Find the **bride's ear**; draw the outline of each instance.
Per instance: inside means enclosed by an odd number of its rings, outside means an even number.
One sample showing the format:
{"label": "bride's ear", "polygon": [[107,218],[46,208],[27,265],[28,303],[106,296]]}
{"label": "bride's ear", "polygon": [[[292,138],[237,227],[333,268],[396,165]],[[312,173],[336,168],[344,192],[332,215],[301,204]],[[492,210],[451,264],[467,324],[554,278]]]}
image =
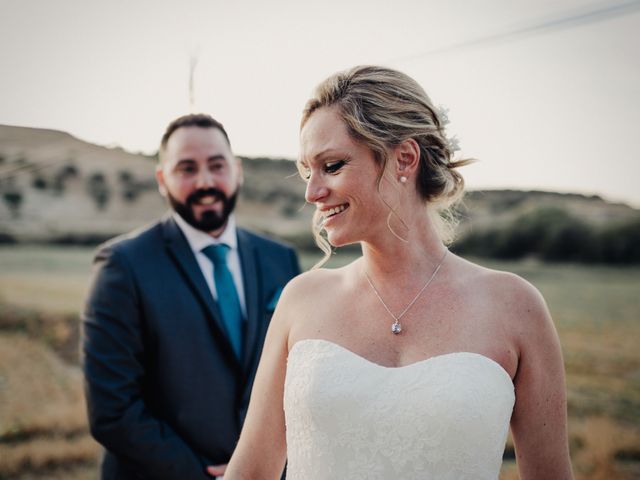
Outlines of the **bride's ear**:
{"label": "bride's ear", "polygon": [[410,138],[404,141],[394,148],[395,170],[396,177],[403,183],[410,177],[414,177],[419,165],[420,159],[420,150],[419,146],[415,140]]}

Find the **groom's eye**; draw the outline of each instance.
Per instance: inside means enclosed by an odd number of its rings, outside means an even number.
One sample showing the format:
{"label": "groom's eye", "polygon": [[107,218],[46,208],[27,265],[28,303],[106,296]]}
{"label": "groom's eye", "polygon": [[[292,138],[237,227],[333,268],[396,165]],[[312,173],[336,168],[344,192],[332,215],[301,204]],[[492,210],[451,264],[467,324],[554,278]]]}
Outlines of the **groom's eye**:
{"label": "groom's eye", "polygon": [[180,162],[175,168],[175,170],[178,174],[187,175],[193,174],[197,172],[197,168],[193,163],[187,162]]}
{"label": "groom's eye", "polygon": [[226,165],[226,163],[222,161],[214,161],[216,162],[211,162],[208,167],[211,172],[219,171],[224,169]]}

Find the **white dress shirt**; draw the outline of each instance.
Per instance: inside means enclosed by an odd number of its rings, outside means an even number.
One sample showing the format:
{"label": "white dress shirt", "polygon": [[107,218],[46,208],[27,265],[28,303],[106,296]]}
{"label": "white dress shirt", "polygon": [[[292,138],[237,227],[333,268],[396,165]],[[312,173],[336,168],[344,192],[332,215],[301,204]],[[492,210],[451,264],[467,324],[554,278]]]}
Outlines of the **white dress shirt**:
{"label": "white dress shirt", "polygon": [[213,275],[214,267],[213,263],[202,251],[205,247],[222,243],[228,245],[230,248],[227,255],[227,261],[228,267],[232,275],[239,299],[242,311],[243,317],[247,317],[246,312],[245,295],[243,285],[243,279],[238,248],[237,232],[235,219],[233,215],[229,217],[226,228],[218,238],[215,238],[202,231],[195,228],[189,224],[177,213],[173,211],[173,217],[178,226],[185,236],[193,252],[214,299],[218,299]]}

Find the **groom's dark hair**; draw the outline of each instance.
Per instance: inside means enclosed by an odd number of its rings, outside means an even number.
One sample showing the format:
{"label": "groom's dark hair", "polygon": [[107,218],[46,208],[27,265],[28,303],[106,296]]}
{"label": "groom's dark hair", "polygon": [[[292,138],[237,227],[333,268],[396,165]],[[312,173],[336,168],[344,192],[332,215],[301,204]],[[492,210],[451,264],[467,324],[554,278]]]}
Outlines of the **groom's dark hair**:
{"label": "groom's dark hair", "polygon": [[221,131],[230,147],[231,146],[228,135],[223,125],[208,114],[200,113],[196,114],[190,114],[179,117],[171,122],[166,129],[162,137],[160,145],[160,153],[162,153],[165,149],[169,139],[174,132],[180,128],[194,126],[204,128],[215,128]]}

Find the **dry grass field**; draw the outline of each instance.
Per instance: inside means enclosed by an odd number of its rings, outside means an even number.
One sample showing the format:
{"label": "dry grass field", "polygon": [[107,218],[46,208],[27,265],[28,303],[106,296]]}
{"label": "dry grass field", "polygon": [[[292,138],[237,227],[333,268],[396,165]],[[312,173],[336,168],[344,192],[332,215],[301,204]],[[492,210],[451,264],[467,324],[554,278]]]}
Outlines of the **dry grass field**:
{"label": "dry grass field", "polygon": [[[92,250],[86,248],[29,247],[1,247],[0,252],[0,479],[61,479],[80,480],[94,478],[99,447],[93,442],[87,432],[80,374],[78,366],[78,316],[89,278]],[[566,365],[570,423],[571,454],[577,480],[640,479],[640,336],[640,268],[617,268],[537,263],[533,262],[503,263],[480,260],[485,265],[516,272],[526,278],[541,290],[548,302],[560,334]],[[518,479],[508,448],[501,479]],[[331,262],[335,265],[348,260],[348,255],[340,254]],[[307,267],[318,258],[303,257],[303,262]]]}

